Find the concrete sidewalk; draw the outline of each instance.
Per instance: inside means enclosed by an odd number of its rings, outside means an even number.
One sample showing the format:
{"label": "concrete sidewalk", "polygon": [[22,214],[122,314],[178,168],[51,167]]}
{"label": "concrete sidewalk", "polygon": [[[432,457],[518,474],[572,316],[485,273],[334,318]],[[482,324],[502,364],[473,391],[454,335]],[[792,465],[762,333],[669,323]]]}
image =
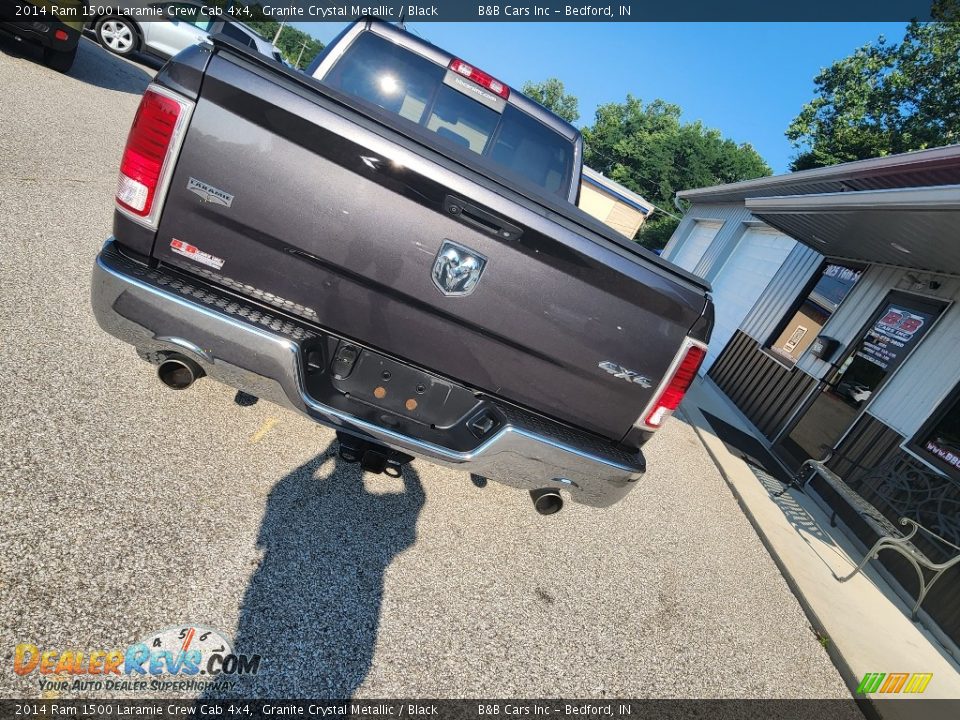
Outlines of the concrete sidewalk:
{"label": "concrete sidewalk", "polygon": [[779,480],[730,451],[708,419],[704,412],[756,438],[758,434],[733,405],[709,380],[698,379],[684,400],[681,411],[695,429],[786,578],[853,694],[864,674],[880,672],[934,673],[923,695],[872,705],[883,718],[903,717],[914,697],[960,699],[960,666],[928,629],[911,621],[908,607],[884,580],[873,563],[845,584],[835,578],[849,573],[864,554],[839,526],[831,527],[828,515],[814,499],[794,489],[775,497],[784,487]]}

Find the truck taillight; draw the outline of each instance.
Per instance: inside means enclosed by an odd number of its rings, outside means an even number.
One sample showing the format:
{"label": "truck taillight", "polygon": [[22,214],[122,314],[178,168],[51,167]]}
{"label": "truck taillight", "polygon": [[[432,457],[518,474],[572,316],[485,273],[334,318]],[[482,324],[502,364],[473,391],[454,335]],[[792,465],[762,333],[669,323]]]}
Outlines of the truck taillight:
{"label": "truck taillight", "polygon": [[469,79],[504,99],[508,99],[510,92],[509,87],[486,73],[459,59],[453,59],[449,65],[449,69]]}
{"label": "truck taillight", "polygon": [[143,95],[128,136],[121,163],[116,192],[116,200],[120,210],[146,224],[155,226],[158,213],[182,138],[193,107],[193,103],[160,86],[150,85]]}
{"label": "truck taillight", "polygon": [[642,418],[642,423],[650,429],[658,429],[679,405],[694,379],[706,355],[706,348],[702,345],[688,339],[681,350],[682,356],[679,362],[673,368],[671,377],[658,396]]}

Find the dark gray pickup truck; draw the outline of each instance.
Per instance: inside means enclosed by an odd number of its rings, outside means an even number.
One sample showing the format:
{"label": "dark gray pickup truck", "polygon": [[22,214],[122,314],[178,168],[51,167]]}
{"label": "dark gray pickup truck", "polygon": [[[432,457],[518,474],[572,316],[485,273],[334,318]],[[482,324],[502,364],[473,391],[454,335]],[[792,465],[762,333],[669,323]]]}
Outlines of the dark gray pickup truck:
{"label": "dark gray pickup truck", "polygon": [[700,365],[712,327],[713,311],[706,283],[624,239],[576,207],[583,142],[577,130],[492,76],[395,26],[371,20],[353,24],[330,45],[307,73],[298,73],[223,38],[182,52],[160,71],[142,99],[124,152],[117,190],[113,232],[96,261],[92,282],[92,306],[103,330],[135,346],[169,387],[184,388],[203,375],[298,411],[338,431],[341,457],[374,472],[396,473],[414,455],[529,490],[540,513],[562,507],[561,488],[575,501],[602,508],[622,498],[646,470],[640,447],[676,407]]}

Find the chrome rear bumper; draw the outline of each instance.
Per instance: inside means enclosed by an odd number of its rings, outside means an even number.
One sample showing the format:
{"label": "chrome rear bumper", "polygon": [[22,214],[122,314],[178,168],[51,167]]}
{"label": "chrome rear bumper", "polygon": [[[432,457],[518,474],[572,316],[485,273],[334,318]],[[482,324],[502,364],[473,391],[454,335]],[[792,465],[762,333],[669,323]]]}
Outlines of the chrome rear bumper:
{"label": "chrome rear bumper", "polygon": [[91,291],[93,311],[102,329],[146,353],[181,353],[196,361],[210,377],[245,392],[299,412],[324,425],[362,437],[427,460],[524,489],[555,487],[568,490],[573,501],[596,507],[609,506],[623,498],[646,469],[641,453],[630,453],[598,439],[521,410],[503,407],[507,422],[475,448],[465,452],[422,441],[318,402],[305,391],[303,359],[300,344],[320,332],[306,324],[221,292],[214,286],[132,261],[119,252],[112,240],[108,240],[94,265]]}

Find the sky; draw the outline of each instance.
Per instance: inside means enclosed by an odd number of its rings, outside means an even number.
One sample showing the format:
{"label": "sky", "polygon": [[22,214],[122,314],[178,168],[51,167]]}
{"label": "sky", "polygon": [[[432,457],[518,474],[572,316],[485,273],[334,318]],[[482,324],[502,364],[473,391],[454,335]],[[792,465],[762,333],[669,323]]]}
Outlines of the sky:
{"label": "sky", "polygon": [[[819,70],[882,34],[893,43],[902,39],[906,23],[410,23],[406,28],[517,88],[527,81],[558,77],[579,100],[581,126],[592,122],[597,105],[624,100],[628,92],[646,102],[659,98],[682,107],[684,122],[699,120],[737,142],[750,142],[776,173],[786,172],[794,150],[783,133],[804,104],[814,97],[813,79]],[[345,27],[344,23],[294,23],[326,44]]]}

